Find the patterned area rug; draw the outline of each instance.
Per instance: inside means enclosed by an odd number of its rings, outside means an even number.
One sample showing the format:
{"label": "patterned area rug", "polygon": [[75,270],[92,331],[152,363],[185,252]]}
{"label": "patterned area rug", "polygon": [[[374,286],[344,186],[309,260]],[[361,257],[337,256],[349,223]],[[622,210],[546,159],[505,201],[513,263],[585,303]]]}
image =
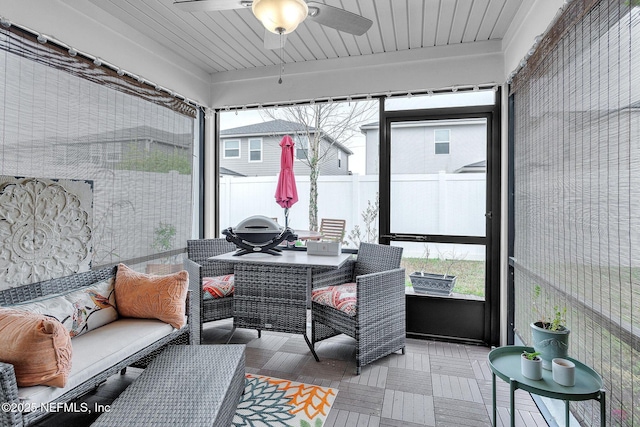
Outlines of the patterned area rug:
{"label": "patterned area rug", "polygon": [[322,427],[337,395],[338,389],[323,387],[270,377],[247,374],[245,392],[238,406],[233,422],[233,426],[272,427]]}

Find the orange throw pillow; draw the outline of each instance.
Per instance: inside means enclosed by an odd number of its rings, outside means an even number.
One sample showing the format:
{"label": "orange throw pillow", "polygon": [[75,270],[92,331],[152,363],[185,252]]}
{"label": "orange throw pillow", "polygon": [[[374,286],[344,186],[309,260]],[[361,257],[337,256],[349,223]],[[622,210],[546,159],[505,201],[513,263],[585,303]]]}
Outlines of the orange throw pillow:
{"label": "orange throw pillow", "polygon": [[23,387],[39,385],[47,385],[61,388],[65,386],[71,369],[72,350],[71,339],[68,332],[60,322],[54,318],[43,315],[5,308],[0,308],[0,361],[13,365],[18,386]]}
{"label": "orange throw pillow", "polygon": [[117,311],[121,316],[137,318],[149,318],[161,320],[180,330],[185,324],[185,308],[188,285],[188,273],[184,270],[173,274],[161,276],[140,273],[133,270],[124,264],[120,263],[117,268],[115,284],[115,294]]}

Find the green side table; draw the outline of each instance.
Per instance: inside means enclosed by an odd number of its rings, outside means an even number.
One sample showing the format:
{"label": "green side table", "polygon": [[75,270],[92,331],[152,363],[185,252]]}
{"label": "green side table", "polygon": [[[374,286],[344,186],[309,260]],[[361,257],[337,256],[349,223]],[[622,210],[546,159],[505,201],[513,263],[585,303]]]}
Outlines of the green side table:
{"label": "green side table", "polygon": [[593,369],[570,357],[565,358],[575,363],[575,385],[571,387],[562,386],[553,380],[551,371],[543,369],[543,376],[541,380],[532,380],[521,375],[520,360],[523,351],[534,352],[533,347],[515,346],[504,346],[492,350],[488,356],[490,367],[492,371],[492,382],[493,426],[496,426],[496,375],[510,384],[510,419],[511,427],[515,426],[515,406],[514,393],[518,388],[534,394],[556,399],[564,400],[566,410],[565,425],[569,427],[569,401],[581,401],[594,399],[600,402],[601,414],[601,427],[605,427],[606,421],[606,411],[605,407],[606,397],[602,379]]}

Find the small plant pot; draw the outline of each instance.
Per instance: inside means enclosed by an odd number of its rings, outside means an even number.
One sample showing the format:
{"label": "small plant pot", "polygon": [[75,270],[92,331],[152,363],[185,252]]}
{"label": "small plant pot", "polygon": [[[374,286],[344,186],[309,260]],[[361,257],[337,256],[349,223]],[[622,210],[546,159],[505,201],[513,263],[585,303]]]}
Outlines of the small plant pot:
{"label": "small plant pot", "polygon": [[574,386],[575,382],[575,365],[572,361],[562,358],[554,358],[552,361],[552,377],[555,382],[563,386],[570,387]]}
{"label": "small plant pot", "polygon": [[544,328],[544,325],[540,322],[530,323],[532,335],[533,346],[536,352],[539,352],[542,360],[542,368],[548,370],[552,370],[552,360],[555,358],[563,358],[568,355],[569,339],[569,335],[570,331],[566,327],[562,326],[557,331],[553,331]]}
{"label": "small plant pot", "polygon": [[534,380],[542,380],[542,360],[537,355],[534,359],[529,359],[523,354],[521,357],[521,372],[524,377]]}

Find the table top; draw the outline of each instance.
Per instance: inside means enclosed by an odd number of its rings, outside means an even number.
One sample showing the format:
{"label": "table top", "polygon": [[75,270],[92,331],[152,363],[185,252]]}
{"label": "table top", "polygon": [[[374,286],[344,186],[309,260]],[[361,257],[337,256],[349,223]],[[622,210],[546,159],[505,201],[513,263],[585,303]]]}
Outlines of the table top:
{"label": "table top", "polygon": [[575,385],[571,387],[562,386],[554,381],[552,377],[552,371],[543,369],[543,376],[541,380],[534,380],[524,377],[521,372],[521,356],[523,351],[534,352],[533,347],[517,346],[503,346],[493,350],[488,354],[489,363],[493,373],[508,383],[512,379],[517,381],[518,388],[543,396],[565,400],[585,400],[597,398],[603,386],[603,380],[594,370],[581,362],[570,357],[565,358],[575,363]]}
{"label": "table top", "polygon": [[340,268],[353,255],[348,253],[341,253],[337,256],[323,255],[310,255],[305,251],[287,250],[283,250],[280,255],[273,255],[265,253],[251,253],[240,256],[234,256],[235,251],[215,256],[208,259],[236,263],[246,263],[274,265],[310,267],[333,268]]}

